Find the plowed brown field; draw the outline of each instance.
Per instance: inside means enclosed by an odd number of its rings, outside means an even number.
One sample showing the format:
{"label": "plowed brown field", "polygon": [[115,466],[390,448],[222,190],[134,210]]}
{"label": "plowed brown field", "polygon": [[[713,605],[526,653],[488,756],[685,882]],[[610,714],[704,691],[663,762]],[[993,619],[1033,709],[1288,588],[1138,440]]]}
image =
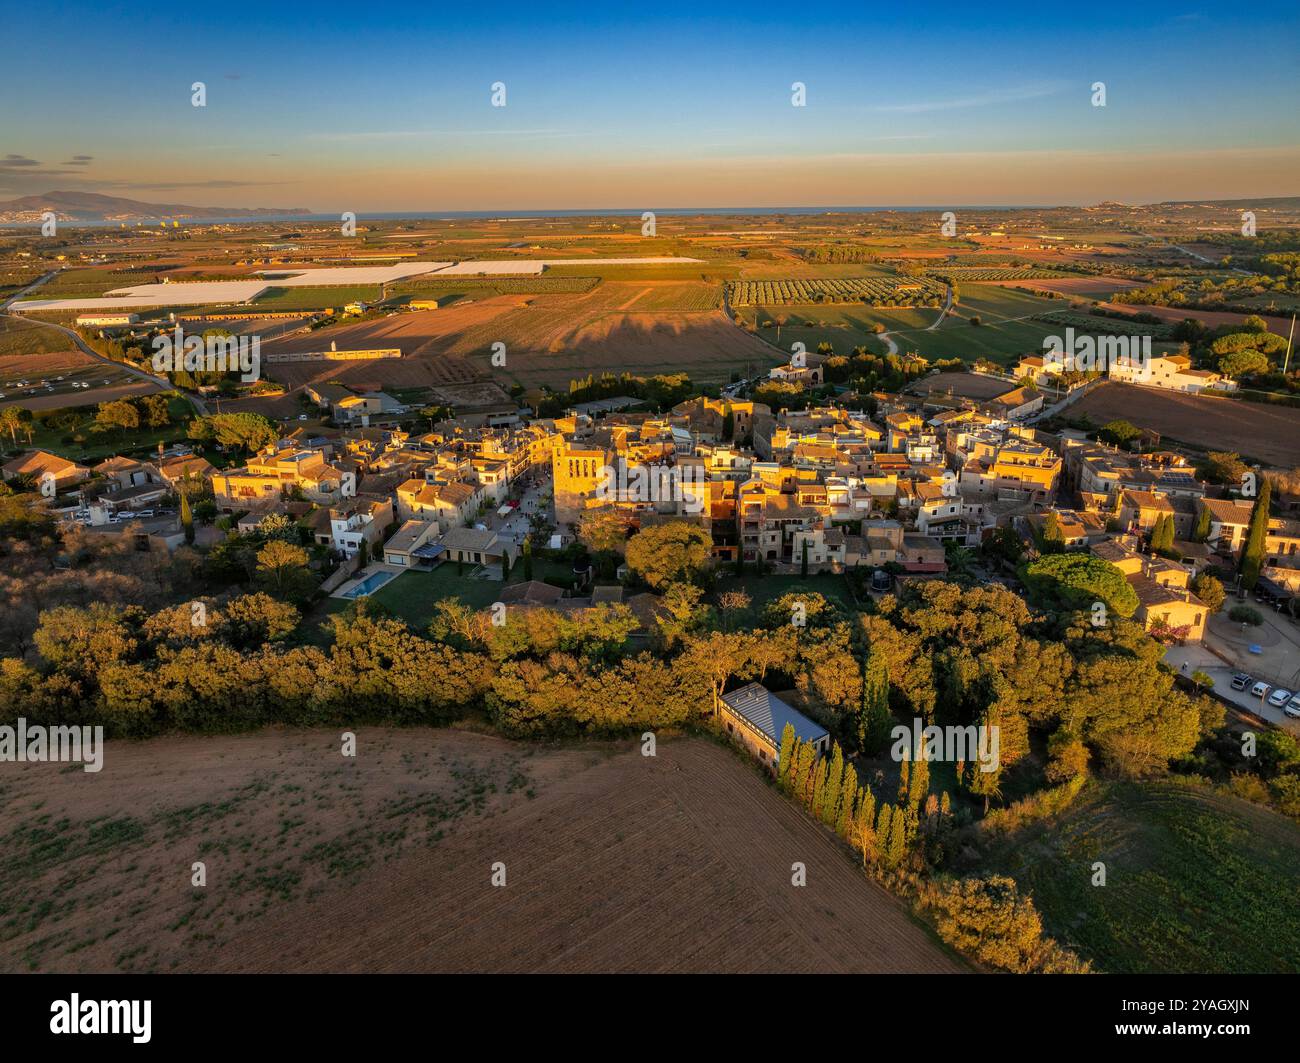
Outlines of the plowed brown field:
{"label": "plowed brown field", "polygon": [[1120,418],[1140,427],[1152,429],[1173,440],[1211,451],[1232,451],[1270,465],[1290,468],[1300,464],[1300,409],[1221,398],[1206,398],[1155,388],[1103,382],[1068,409],[1067,416],[1087,415],[1096,426]]}
{"label": "plowed brown field", "polygon": [[[267,374],[293,387],[323,379],[380,381],[387,386],[409,387],[461,381],[475,376],[533,386],[544,383],[563,388],[570,379],[603,372],[645,374],[687,372],[698,381],[727,380],[733,370],[754,371],[779,363],[777,353],[760,339],[734,326],[716,306],[718,290],[700,282],[604,281],[589,292],[500,295],[338,328],[303,334],[265,345],[264,351],[327,349],[333,340],[340,349],[401,346],[405,358],[365,363],[331,362],[267,365]],[[506,344],[506,366],[496,368],[490,363],[494,343]]]}
{"label": "plowed brown field", "polygon": [[[662,740],[656,758],[643,758],[633,743],[590,743],[565,747],[526,745],[459,731],[360,729],[357,761],[344,761],[334,732],[271,732],[234,738],[178,738],[108,746],[105,770],[97,776],[48,765],[21,765],[2,790],[8,828],[0,843],[0,904],[12,917],[0,927],[0,969],[264,971],[948,971],[962,966],[915,924],[897,901],[865,877],[835,839],[769,786],[738,755],[702,739]],[[206,861],[209,883],[201,890],[190,885],[191,861]],[[807,885],[791,886],[791,863],[806,864]],[[490,885],[493,863],[506,865],[506,886]]]}

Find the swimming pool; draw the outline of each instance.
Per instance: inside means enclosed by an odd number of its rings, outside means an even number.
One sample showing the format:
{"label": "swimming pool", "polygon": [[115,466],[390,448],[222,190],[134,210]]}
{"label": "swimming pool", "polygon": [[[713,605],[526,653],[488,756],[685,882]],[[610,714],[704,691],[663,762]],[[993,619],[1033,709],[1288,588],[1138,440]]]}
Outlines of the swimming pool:
{"label": "swimming pool", "polygon": [[368,596],[393,579],[396,574],[382,570],[370,574],[358,584],[338,596],[343,598],[354,599]]}

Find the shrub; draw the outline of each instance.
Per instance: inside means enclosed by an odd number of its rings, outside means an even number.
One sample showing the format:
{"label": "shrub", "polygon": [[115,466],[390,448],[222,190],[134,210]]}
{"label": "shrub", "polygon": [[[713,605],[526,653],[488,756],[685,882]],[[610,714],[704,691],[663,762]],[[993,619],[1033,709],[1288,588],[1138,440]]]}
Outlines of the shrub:
{"label": "shrub", "polygon": [[933,888],[928,898],[929,906],[936,912],[936,929],[945,941],[987,966],[1016,973],[1089,973],[1090,965],[1051,939],[1043,936],[1041,919],[1030,898],[1020,896],[1014,880],[1004,875],[944,882]]}
{"label": "shrub", "polygon": [[1249,606],[1239,605],[1232,608],[1229,612],[1229,618],[1234,622],[1247,624],[1253,626],[1262,625],[1263,619],[1259,611]]}

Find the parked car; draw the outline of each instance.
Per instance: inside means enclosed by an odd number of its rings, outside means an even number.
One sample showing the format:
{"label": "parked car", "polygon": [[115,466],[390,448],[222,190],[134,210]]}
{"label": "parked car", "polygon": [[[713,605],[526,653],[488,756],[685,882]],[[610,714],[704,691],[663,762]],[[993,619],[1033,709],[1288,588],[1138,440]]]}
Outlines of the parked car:
{"label": "parked car", "polygon": [[1296,695],[1290,700],[1284,708],[1284,712],[1287,716],[1295,718],[1300,718],[1300,695]]}
{"label": "parked car", "polygon": [[1293,695],[1291,691],[1284,688],[1276,688],[1267,700],[1270,705],[1281,708],[1291,699]]}
{"label": "parked car", "polygon": [[1270,688],[1267,683],[1261,681],[1256,683],[1251,689],[1252,696],[1258,697],[1262,697],[1267,693]]}
{"label": "parked car", "polygon": [[1234,690],[1244,690],[1252,683],[1252,677],[1245,673],[1237,673],[1231,678],[1230,685]]}

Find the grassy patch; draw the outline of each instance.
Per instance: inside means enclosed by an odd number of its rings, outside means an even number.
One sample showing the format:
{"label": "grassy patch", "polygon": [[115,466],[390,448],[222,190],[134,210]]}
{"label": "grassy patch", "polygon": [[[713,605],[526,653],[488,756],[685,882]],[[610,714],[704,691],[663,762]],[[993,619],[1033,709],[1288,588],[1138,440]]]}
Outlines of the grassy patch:
{"label": "grassy patch", "polygon": [[828,599],[837,601],[847,611],[856,611],[855,601],[844,576],[832,574],[811,574],[806,580],[797,575],[754,575],[748,574],[743,577],[727,575],[720,578],[717,587],[717,593],[733,590],[742,589],[752,598],[751,610],[760,610],[768,603],[786,594],[795,593],[817,593]]}
{"label": "grassy patch", "polygon": [[[1296,904],[1295,883],[1300,880],[1300,826],[1274,813],[1194,785],[1160,782],[1094,786],[1057,820],[1031,824],[996,842],[987,867],[1012,875],[1031,894],[1051,934],[1071,946],[1106,972],[1300,972],[1300,908]],[[1092,886],[1093,863],[1106,864],[1106,886]]]}
{"label": "grassy patch", "polygon": [[253,301],[253,305],[260,310],[277,311],[305,309],[341,308],[350,303],[359,301],[374,302],[382,298],[382,288],[378,285],[358,285],[352,286],[318,287],[270,287]]}

